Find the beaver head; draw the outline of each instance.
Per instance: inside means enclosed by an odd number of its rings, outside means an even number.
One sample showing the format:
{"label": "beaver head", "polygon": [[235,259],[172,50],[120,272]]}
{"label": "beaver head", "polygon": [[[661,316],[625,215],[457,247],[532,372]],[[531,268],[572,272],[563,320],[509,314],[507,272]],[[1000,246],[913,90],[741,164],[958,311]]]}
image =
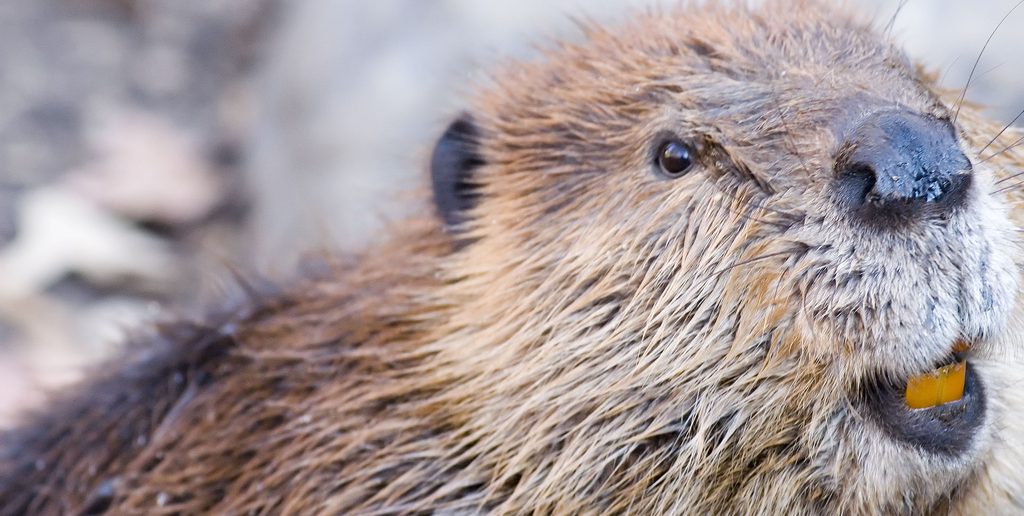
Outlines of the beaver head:
{"label": "beaver head", "polygon": [[[434,152],[432,175],[437,206],[456,245],[445,265],[436,303],[451,308],[436,336],[435,374],[458,379],[444,398],[465,408],[459,456],[474,458],[466,469],[491,472],[479,503],[507,509],[626,510],[655,514],[674,512],[918,512],[937,509],[968,490],[994,446],[998,417],[984,369],[968,364],[952,402],[908,406],[907,382],[954,362],[955,352],[988,349],[1006,327],[1017,291],[1016,234],[1007,201],[994,185],[1000,164],[976,156],[995,131],[972,122],[881,31],[814,2],[770,2],[758,8],[688,5],[645,15],[618,30],[585,24],[585,41],[548,50],[541,62],[509,66],[471,103],[467,113],[449,128]],[[924,391],[956,387],[948,372]]]}

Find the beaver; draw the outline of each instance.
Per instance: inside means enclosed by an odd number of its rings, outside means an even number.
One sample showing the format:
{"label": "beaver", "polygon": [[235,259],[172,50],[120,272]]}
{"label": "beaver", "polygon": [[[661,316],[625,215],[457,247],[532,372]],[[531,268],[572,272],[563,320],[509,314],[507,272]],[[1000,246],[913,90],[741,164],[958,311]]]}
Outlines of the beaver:
{"label": "beaver", "polygon": [[1019,133],[991,122],[904,55],[880,29],[841,8],[811,0],[770,0],[760,5],[687,3],[612,26],[582,23],[582,39],[551,46],[540,58],[501,67],[439,138],[428,166],[432,209],[389,229],[387,238],[355,255],[323,260],[288,287],[255,288],[247,302],[204,320],[163,325],[3,438],[0,454],[0,511],[6,514],[47,513],[389,514],[408,513],[614,513],[835,514],[1004,513],[1024,511],[1024,395],[1020,395],[1020,227],[1024,197],[1016,179],[1024,170]]}

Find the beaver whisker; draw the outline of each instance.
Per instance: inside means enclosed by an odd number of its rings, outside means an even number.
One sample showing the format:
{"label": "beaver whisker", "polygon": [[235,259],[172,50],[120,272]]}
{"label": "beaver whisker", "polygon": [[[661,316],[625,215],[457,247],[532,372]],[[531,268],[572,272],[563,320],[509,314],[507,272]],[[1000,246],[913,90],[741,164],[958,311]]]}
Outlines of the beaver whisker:
{"label": "beaver whisker", "polygon": [[[798,158],[801,164],[801,169],[808,179],[813,180],[813,177],[807,163],[808,162],[789,136],[793,132],[786,121],[786,114],[791,106],[784,106],[780,100],[778,109],[779,115],[778,119],[784,129],[783,140],[784,145]],[[780,95],[774,94],[776,98]],[[772,89],[774,93],[774,85]]]}
{"label": "beaver whisker", "polygon": [[[1024,180],[1022,180],[1014,183],[1005,187],[998,189],[992,192],[991,195],[999,195],[1013,190],[1019,188],[1024,185]],[[1024,171],[1015,174],[1010,177],[1016,177],[1024,174]]]}
{"label": "beaver whisker", "polygon": [[786,250],[759,256],[751,259],[741,261],[733,264],[723,269],[716,271],[711,274],[712,277],[717,277],[736,268],[758,262],[782,256],[797,254],[792,250]]}
{"label": "beaver whisker", "polygon": [[[1024,137],[1021,137],[1013,143],[1007,146],[998,152],[986,158],[982,159],[979,163],[984,163],[990,160],[1000,156],[1016,148],[1022,144],[1024,144]],[[1005,181],[1011,178],[1005,178],[995,183],[998,184]]]}
{"label": "beaver whisker", "polygon": [[[780,216],[787,219],[788,225],[786,225],[787,230],[790,227],[799,223],[804,219],[803,215],[774,208],[771,207],[762,202],[755,202],[735,196],[732,196],[733,199],[746,204],[755,210],[763,210]],[[783,225],[783,223],[776,222],[775,225]],[[723,191],[726,195],[730,195],[729,193]]]}
{"label": "beaver whisker", "polygon": [[1004,363],[1008,360],[1018,361],[1024,359],[1024,350],[1017,348],[1012,348],[1005,346],[997,346],[995,347],[982,347],[972,351],[969,357],[971,360],[986,361],[993,363]]}
{"label": "beaver whisker", "polygon": [[[982,153],[986,150],[1008,130],[1013,127],[1017,120],[1024,116],[1024,108],[1019,113],[994,136],[982,149],[977,152],[977,157],[981,158],[980,157]],[[1018,140],[1019,143],[1022,140]]]}
{"label": "beaver whisker", "polygon": [[783,230],[789,229],[791,225],[764,219],[759,219],[748,214],[737,213],[738,216],[743,219],[752,222],[763,224],[771,225]]}
{"label": "beaver whisker", "polygon": [[[767,198],[760,202],[755,202],[751,199],[742,197],[729,191],[717,182],[712,182],[712,184],[719,192],[733,200],[751,207],[753,212],[746,214],[738,212],[734,212],[746,219],[756,222],[772,225],[784,230],[787,230],[798,224],[804,219],[803,215],[771,207],[766,204]],[[770,221],[766,219],[753,218],[753,213],[759,210],[763,210],[780,216],[785,220],[782,222]]]}
{"label": "beaver whisker", "polygon": [[1013,13],[1017,8],[1024,4],[1024,0],[1022,0],[1011,8],[1007,14],[1003,17],[990,34],[979,54],[973,66],[966,83],[958,100],[956,112],[953,119],[953,124],[956,124],[967,93],[975,74],[981,60],[990,43],[999,29],[1003,24]]}
{"label": "beaver whisker", "polygon": [[897,19],[904,9],[909,2],[909,0],[901,0],[886,26],[884,31],[887,35],[891,37],[894,26]]}
{"label": "beaver whisker", "polygon": [[[745,213],[733,210],[739,217],[749,221],[773,226],[783,231],[787,231],[799,223],[801,219],[797,218],[795,214],[775,211],[761,204],[756,204],[749,201],[747,204],[750,208],[749,212]],[[783,218],[790,217],[789,220],[780,221],[768,220],[769,219],[755,217],[754,213],[760,210],[770,211],[779,215],[783,216]],[[737,201],[744,202],[744,200],[739,198],[733,198]]]}
{"label": "beaver whisker", "polygon": [[[744,203],[751,207],[751,213],[741,214],[737,214],[746,219],[772,225],[784,229],[789,229],[802,221],[804,217],[797,214],[774,209],[761,203],[754,203],[737,198],[732,198],[741,203]],[[754,213],[761,210],[766,211],[782,217],[785,221],[774,221],[762,218],[754,218]]]}
{"label": "beaver whisker", "polygon": [[[972,362],[982,364],[987,364],[1000,365],[1005,364],[1007,360],[1011,360],[1018,361],[1021,357],[1017,354],[1008,354],[994,353],[991,351],[986,352],[977,352],[972,354],[967,358]],[[1024,377],[1020,380],[1024,383]]]}
{"label": "beaver whisker", "polygon": [[[1006,359],[986,358],[973,355],[968,359],[970,363],[974,364],[998,366],[1005,366],[1007,362]],[[1003,384],[1004,388],[1012,388],[1024,385],[1024,376],[1010,381]]]}

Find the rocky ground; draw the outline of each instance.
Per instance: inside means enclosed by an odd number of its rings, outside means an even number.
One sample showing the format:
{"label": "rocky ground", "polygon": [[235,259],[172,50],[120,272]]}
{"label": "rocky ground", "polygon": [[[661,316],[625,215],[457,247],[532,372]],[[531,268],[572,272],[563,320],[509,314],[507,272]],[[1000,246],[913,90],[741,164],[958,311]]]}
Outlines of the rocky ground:
{"label": "rocky ground", "polygon": [[[408,207],[406,192],[416,187],[431,140],[455,112],[468,87],[486,78],[486,70],[507,57],[528,58],[547,38],[575,33],[569,14],[614,23],[629,9],[670,2],[645,0],[520,0],[512,3],[459,0],[0,0],[0,425],[22,408],[39,402],[42,390],[74,380],[83,366],[111,353],[128,328],[169,313],[194,314],[232,289],[234,271],[259,271],[281,278],[304,249],[328,247],[353,249],[375,235],[382,221],[399,217]],[[946,86],[962,87],[985,40],[1017,0],[910,0],[895,21],[894,33],[912,54],[941,72]],[[968,97],[991,105],[994,115],[1009,121],[1024,107],[1024,79],[1021,75],[1024,8],[1006,21],[979,66]],[[897,0],[868,0],[858,5],[883,26],[897,9]]]}

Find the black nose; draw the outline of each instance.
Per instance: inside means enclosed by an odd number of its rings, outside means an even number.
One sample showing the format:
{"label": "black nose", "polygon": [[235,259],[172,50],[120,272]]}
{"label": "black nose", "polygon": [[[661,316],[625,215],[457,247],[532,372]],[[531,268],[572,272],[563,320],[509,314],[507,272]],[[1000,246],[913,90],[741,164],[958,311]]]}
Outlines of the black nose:
{"label": "black nose", "polygon": [[960,149],[951,122],[902,111],[886,111],[867,118],[852,134],[836,162],[840,198],[852,209],[868,221],[882,223],[913,220],[943,214],[963,204],[971,187],[971,163]]}

